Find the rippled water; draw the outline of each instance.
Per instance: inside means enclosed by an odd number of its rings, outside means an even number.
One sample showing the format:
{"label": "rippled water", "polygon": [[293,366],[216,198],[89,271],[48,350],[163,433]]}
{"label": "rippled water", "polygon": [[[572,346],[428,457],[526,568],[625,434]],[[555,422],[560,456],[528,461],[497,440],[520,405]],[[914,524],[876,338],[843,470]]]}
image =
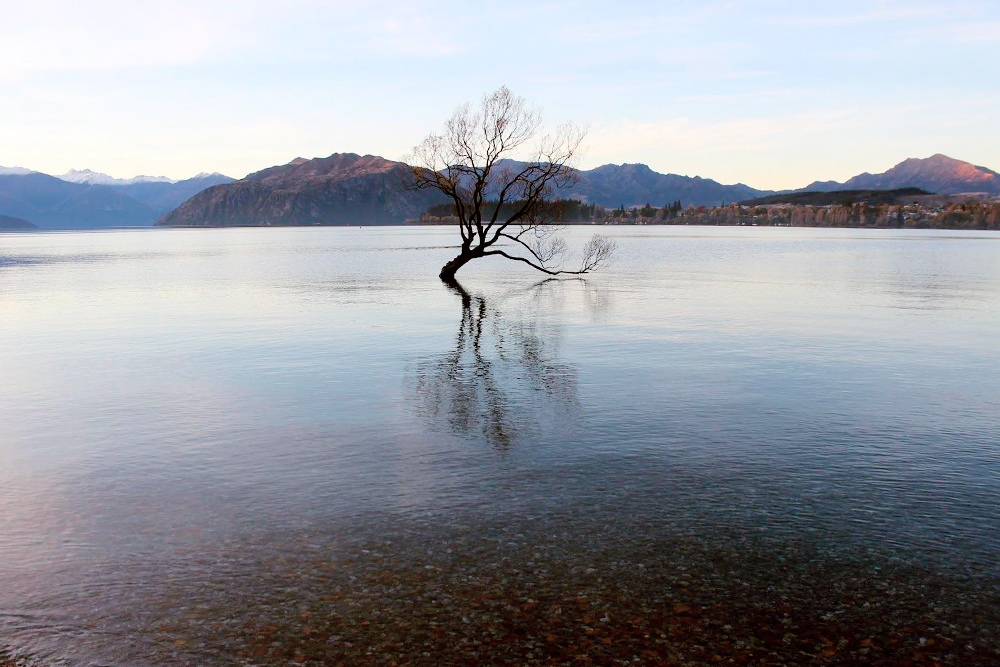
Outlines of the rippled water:
{"label": "rippled water", "polygon": [[[910,231],[634,227],[611,230],[620,245],[616,266],[589,279],[538,282],[538,276],[501,262],[483,261],[462,270],[463,294],[439,283],[436,270],[450,257],[451,229],[427,228],[168,230],[0,235],[0,644],[49,662],[120,665],[189,663],[239,649],[239,627],[252,623],[284,596],[308,602],[323,591],[294,585],[320,554],[378,538],[402,545],[460,531],[466,540],[510,527],[522,541],[558,531],[568,549],[594,544],[611,525],[626,542],[634,525],[721,543],[807,544],[822,550],[917,563],[934,571],[967,570],[995,579],[1000,537],[1000,235]],[[571,229],[571,244],[579,247],[591,230]]]}

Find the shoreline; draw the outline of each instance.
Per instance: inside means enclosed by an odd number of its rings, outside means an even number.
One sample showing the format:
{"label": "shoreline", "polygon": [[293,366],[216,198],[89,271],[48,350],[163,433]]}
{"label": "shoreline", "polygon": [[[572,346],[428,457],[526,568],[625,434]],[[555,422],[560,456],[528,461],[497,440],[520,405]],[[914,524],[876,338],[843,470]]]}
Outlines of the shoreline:
{"label": "shoreline", "polygon": [[[321,545],[309,540],[292,545],[296,552],[250,563],[250,572],[225,573],[247,589],[225,590],[221,598],[164,581],[158,594],[181,605],[149,619],[143,628],[116,629],[131,642],[149,644],[150,664],[399,666],[404,665],[595,665],[660,664],[687,667],[720,664],[765,665],[968,665],[986,667],[1000,662],[1000,574],[969,568],[961,572],[943,571],[865,549],[829,551],[806,537],[748,541],[693,536],[632,533],[638,525],[568,532],[560,521],[537,529],[524,525],[436,526],[429,522],[415,527],[396,526],[381,538],[338,536]],[[0,667],[36,665],[29,657],[16,663],[0,663]]]}

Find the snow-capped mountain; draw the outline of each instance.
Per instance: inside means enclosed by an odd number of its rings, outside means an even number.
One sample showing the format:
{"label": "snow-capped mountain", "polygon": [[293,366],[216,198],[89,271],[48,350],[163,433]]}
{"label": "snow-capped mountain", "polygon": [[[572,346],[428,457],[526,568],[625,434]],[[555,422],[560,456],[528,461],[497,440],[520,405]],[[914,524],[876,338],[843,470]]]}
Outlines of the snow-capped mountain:
{"label": "snow-capped mountain", "polygon": [[140,183],[174,183],[178,181],[162,176],[155,176],[141,175],[126,179],[119,179],[106,174],[86,169],[81,170],[71,169],[68,173],[55,176],[64,181],[94,185],[125,186]]}
{"label": "snow-capped mountain", "polygon": [[29,174],[34,173],[32,170],[20,167],[6,167],[0,166],[0,175],[25,175]]}

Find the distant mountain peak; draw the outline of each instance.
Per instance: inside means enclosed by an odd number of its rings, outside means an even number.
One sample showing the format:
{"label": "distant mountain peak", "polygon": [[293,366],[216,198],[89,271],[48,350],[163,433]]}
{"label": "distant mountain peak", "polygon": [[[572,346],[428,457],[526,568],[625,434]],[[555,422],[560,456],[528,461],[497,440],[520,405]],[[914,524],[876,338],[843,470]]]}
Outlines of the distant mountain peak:
{"label": "distant mountain peak", "polygon": [[310,159],[297,158],[284,165],[272,167],[250,174],[246,179],[271,183],[296,183],[303,180],[323,181],[340,180],[349,176],[355,177],[367,174],[386,173],[401,167],[408,168],[403,163],[390,161],[379,156],[369,155],[362,156],[355,153],[334,153],[329,156]]}
{"label": "distant mountain peak", "polygon": [[647,165],[643,163],[623,163],[619,164],[613,163],[608,163],[589,170],[594,172],[607,171],[634,171],[653,172],[653,170]]}
{"label": "distant mountain peak", "polygon": [[927,158],[909,158],[903,162],[907,162],[944,163],[969,164],[951,157],[942,153],[937,153]]}
{"label": "distant mountain peak", "polygon": [[34,173],[38,173],[32,170],[21,167],[6,167],[0,166],[0,175],[25,175]]}
{"label": "distant mountain peak", "polygon": [[68,182],[95,185],[106,185],[117,186],[132,185],[138,183],[174,183],[177,182],[164,176],[139,175],[128,179],[118,179],[107,174],[87,169],[72,169],[66,173],[55,177]]}
{"label": "distant mountain peak", "polygon": [[983,192],[991,194],[1000,194],[1000,173],[938,153],[926,158],[907,158],[881,174],[862,173],[843,183],[833,181],[813,183],[804,190],[830,191],[837,190],[892,190],[913,187],[940,194],[960,194],[974,192]]}
{"label": "distant mountain peak", "polygon": [[204,190],[162,218],[157,224],[192,226],[395,223],[419,216],[431,206],[444,200],[435,192],[408,187],[413,175],[406,164],[371,155],[362,156],[352,153],[335,153],[330,156],[310,159],[297,158],[287,163],[255,172],[240,180]]}

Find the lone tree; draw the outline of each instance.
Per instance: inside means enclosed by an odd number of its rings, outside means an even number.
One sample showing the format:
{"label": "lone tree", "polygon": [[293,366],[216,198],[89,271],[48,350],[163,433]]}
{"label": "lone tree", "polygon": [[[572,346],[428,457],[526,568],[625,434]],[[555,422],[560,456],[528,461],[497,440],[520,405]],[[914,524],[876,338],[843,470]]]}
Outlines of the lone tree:
{"label": "lone tree", "polygon": [[[614,240],[596,234],[584,247],[582,264],[578,270],[564,270],[557,264],[566,251],[565,241],[555,235],[560,227],[554,223],[550,198],[555,190],[575,183],[577,173],[571,166],[585,133],[571,124],[562,125],[550,134],[542,134],[540,113],[504,86],[483,98],[478,109],[467,104],[458,108],[446,123],[442,132],[429,135],[406,160],[412,165],[416,188],[437,189],[448,197],[454,207],[462,240],[459,254],[441,269],[440,278],[454,284],[457,271],[471,260],[483,257],[498,256],[524,263],[548,275],[585,274],[607,263],[615,248]],[[526,162],[513,161],[512,157],[529,156]]]}

